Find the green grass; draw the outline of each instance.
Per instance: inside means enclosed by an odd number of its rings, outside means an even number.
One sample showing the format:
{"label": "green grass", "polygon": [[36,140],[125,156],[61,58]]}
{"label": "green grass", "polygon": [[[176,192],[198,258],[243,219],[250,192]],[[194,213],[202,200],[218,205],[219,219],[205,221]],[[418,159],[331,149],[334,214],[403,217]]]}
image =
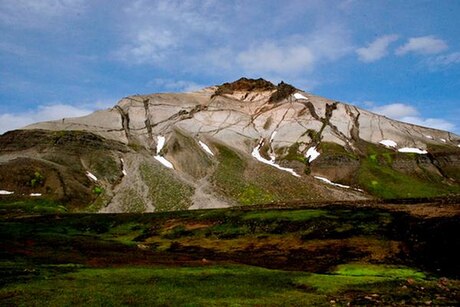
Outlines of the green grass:
{"label": "green grass", "polygon": [[31,200],[9,201],[0,201],[0,212],[2,211],[11,213],[12,212],[28,213],[33,214],[42,214],[63,213],[67,212],[67,208],[60,203],[51,200],[43,199],[29,199]]}
{"label": "green grass", "polygon": [[299,284],[306,285],[311,287],[320,293],[330,294],[345,290],[356,289],[364,289],[369,287],[370,285],[401,280],[405,281],[410,278],[421,281],[425,279],[426,277],[424,273],[407,267],[400,267],[385,265],[359,264],[345,264],[337,267],[337,269],[331,274],[313,274],[306,277],[300,277],[295,281]]}
{"label": "green grass", "polygon": [[238,306],[242,305],[293,304],[303,301],[318,303],[326,301],[323,296],[303,292],[295,288],[292,284],[293,277],[304,275],[306,273],[294,273],[244,266],[211,266],[207,267],[160,268],[144,268],[136,267],[101,269],[80,269],[74,272],[52,276],[45,278],[40,277],[26,283],[13,284],[0,290],[0,299],[6,304],[28,305],[32,303],[36,306],[60,306],[77,305],[98,306],[139,305],[194,306],[227,305]]}
{"label": "green grass", "polygon": [[362,264],[348,264],[344,265],[339,265],[333,273],[344,276],[367,276],[382,277],[394,279],[406,279],[410,278],[419,279],[423,279],[427,276],[422,272],[415,270],[411,268],[394,266],[384,265]]}
{"label": "green grass", "polygon": [[323,210],[268,210],[266,211],[260,211],[252,212],[248,213],[243,216],[243,220],[257,219],[258,220],[285,220],[298,222],[296,221],[304,221],[323,216],[327,214],[327,211]]}
{"label": "green grass", "polygon": [[[363,159],[358,173],[358,180],[359,184],[372,194],[383,199],[406,198],[412,198],[435,197],[449,193],[449,187],[438,183],[428,182],[413,176],[407,175],[394,169],[386,163],[379,160],[379,154],[371,154],[367,159]],[[384,160],[389,161],[392,157],[388,155],[381,155]]]}
{"label": "green grass", "polygon": [[[371,269],[367,265],[362,268],[355,264],[345,265],[334,274],[313,274],[302,272],[292,272],[240,265],[210,265],[190,267],[146,267],[84,268],[70,264],[57,266],[43,266],[37,269],[25,267],[22,277],[13,283],[9,283],[0,290],[0,301],[5,305],[64,306],[74,305],[101,306],[135,305],[140,306],[152,305],[179,306],[244,306],[329,305],[331,299],[338,300],[345,304],[354,298],[347,293],[352,293],[356,297],[362,297],[373,294],[384,298],[387,304],[402,303],[420,304],[429,299],[434,300],[436,293],[441,292],[434,281],[424,279],[420,273],[407,268],[399,268],[374,265]],[[407,293],[401,293],[400,283],[411,277],[418,278],[415,282],[424,287],[422,297],[408,297]],[[0,268],[3,272],[10,273],[20,268],[17,264],[3,263]],[[344,267],[352,270],[343,272]],[[400,289],[392,291],[395,286]],[[399,281],[399,285],[394,284]]]}
{"label": "green grass", "polygon": [[265,189],[245,179],[244,175],[244,171],[247,165],[236,153],[224,146],[215,144],[219,151],[219,163],[213,177],[214,182],[222,194],[234,199],[239,203],[243,205],[247,205],[261,203],[269,203],[276,200],[276,197],[271,193]]}

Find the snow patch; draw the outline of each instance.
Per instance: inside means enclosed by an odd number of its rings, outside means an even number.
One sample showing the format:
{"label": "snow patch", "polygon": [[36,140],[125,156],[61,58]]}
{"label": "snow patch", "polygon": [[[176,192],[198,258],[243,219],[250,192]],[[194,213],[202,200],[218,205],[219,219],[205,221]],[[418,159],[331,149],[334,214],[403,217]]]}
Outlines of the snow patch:
{"label": "snow patch", "polygon": [[159,155],[165,144],[166,140],[167,139],[163,136],[158,136],[157,139],[157,155]]}
{"label": "snow patch", "polygon": [[277,133],[276,129],[275,131],[273,131],[270,137],[270,143],[272,143],[276,134],[277,134]]}
{"label": "snow patch", "polygon": [[162,156],[161,157],[160,153],[164,146],[166,141],[166,138],[163,136],[157,136],[157,155],[153,157],[166,167],[172,169],[174,169],[173,164],[166,159]]}
{"label": "snow patch", "polygon": [[429,139],[433,139],[433,137],[429,135],[425,135],[425,137]]}
{"label": "snow patch", "polygon": [[272,160],[268,160],[264,158],[260,155],[260,149],[263,145],[263,141],[262,141],[253,149],[252,154],[252,156],[261,162],[272,166],[276,168],[281,170],[286,171],[292,174],[293,176],[300,177],[293,169],[282,167],[274,162],[273,157],[272,158],[271,156]]}
{"label": "snow patch", "polygon": [[211,150],[204,142],[200,141],[199,140],[199,144],[203,149],[204,151],[213,156],[214,156],[213,152]]}
{"label": "snow patch", "polygon": [[331,185],[336,186],[343,188],[350,189],[351,187],[349,186],[336,183],[333,182],[326,178],[318,176],[315,176],[313,177],[324,182]]}
{"label": "snow patch", "polygon": [[90,179],[94,181],[98,181],[97,177],[95,175],[88,171],[86,171],[86,176]]}
{"label": "snow patch", "polygon": [[13,191],[1,190],[0,191],[0,195],[10,195],[15,193]]}
{"label": "snow patch", "polygon": [[442,138],[440,138],[441,141],[445,143],[447,142],[446,139]]}
{"label": "snow patch", "polygon": [[429,153],[425,150],[424,150],[417,148],[413,148],[406,147],[398,149],[399,152],[408,153],[425,154]]}
{"label": "snow patch", "polygon": [[126,170],[124,166],[125,164],[123,158],[120,158],[120,159],[122,166],[122,172],[123,176],[127,176],[127,174]]}
{"label": "snow patch", "polygon": [[378,143],[381,144],[387,147],[397,147],[397,143],[395,141],[391,140],[383,140]]}
{"label": "snow patch", "polygon": [[34,197],[38,197],[43,195],[40,193],[31,193],[30,196]]}
{"label": "snow patch", "polygon": [[301,99],[308,100],[308,98],[303,95],[299,93],[295,93],[294,96],[295,98],[300,100]]}
{"label": "snow patch", "polygon": [[167,160],[163,157],[159,155],[154,156],[155,159],[165,166],[171,169],[174,169],[173,164]]}
{"label": "snow patch", "polygon": [[320,156],[320,153],[317,151],[315,146],[310,148],[309,148],[306,153],[305,157],[307,158],[309,163],[310,163],[318,157]]}

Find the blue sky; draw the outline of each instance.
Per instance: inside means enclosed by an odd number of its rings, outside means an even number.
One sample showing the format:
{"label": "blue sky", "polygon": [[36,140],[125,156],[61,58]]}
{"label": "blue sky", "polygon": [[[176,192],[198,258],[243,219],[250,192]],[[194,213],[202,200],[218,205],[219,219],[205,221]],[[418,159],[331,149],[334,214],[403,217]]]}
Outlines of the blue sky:
{"label": "blue sky", "polygon": [[274,82],[283,80],[312,93],[356,105],[401,120],[460,133],[460,0],[430,1],[416,0],[388,1],[346,0],[342,1],[310,0],[289,1],[249,0],[243,1],[201,0],[163,1],[131,0],[0,0],[0,133],[37,121],[83,115],[97,109],[110,107],[123,97],[134,94],[187,91],[234,80],[243,76],[268,79]]}

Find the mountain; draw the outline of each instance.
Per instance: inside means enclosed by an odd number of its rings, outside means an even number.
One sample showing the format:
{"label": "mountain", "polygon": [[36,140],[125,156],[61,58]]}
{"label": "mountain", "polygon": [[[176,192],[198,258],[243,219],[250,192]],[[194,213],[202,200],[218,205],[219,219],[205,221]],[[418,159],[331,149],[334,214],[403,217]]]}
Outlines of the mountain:
{"label": "mountain", "polygon": [[33,124],[22,129],[8,132],[0,136],[0,200],[40,199],[61,204],[71,211],[110,212],[140,212],[223,207],[242,205],[297,202],[301,203],[330,201],[414,198],[425,198],[460,194],[460,137],[452,133],[399,122],[347,104],[306,93],[286,83],[275,85],[262,79],[241,79],[234,82],[206,88],[193,93],[169,93],[130,96],[122,99],[113,108],[95,112],[87,116]]}

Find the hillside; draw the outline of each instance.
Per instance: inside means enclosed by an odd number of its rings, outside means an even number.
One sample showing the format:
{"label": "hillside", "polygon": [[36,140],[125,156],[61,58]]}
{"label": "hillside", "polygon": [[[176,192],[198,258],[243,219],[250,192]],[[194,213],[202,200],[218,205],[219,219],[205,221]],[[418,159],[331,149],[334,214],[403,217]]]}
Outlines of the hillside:
{"label": "hillside", "polygon": [[113,108],[96,112],[87,116],[33,124],[20,130],[8,132],[0,136],[0,201],[9,202],[33,198],[54,203],[70,211],[97,212],[147,212],[293,202],[298,203],[384,199],[448,197],[460,194],[460,137],[448,132],[398,122],[353,106],[310,94],[284,83],[276,85],[262,79],[242,79],[190,93],[172,93],[130,96],[122,99]]}

